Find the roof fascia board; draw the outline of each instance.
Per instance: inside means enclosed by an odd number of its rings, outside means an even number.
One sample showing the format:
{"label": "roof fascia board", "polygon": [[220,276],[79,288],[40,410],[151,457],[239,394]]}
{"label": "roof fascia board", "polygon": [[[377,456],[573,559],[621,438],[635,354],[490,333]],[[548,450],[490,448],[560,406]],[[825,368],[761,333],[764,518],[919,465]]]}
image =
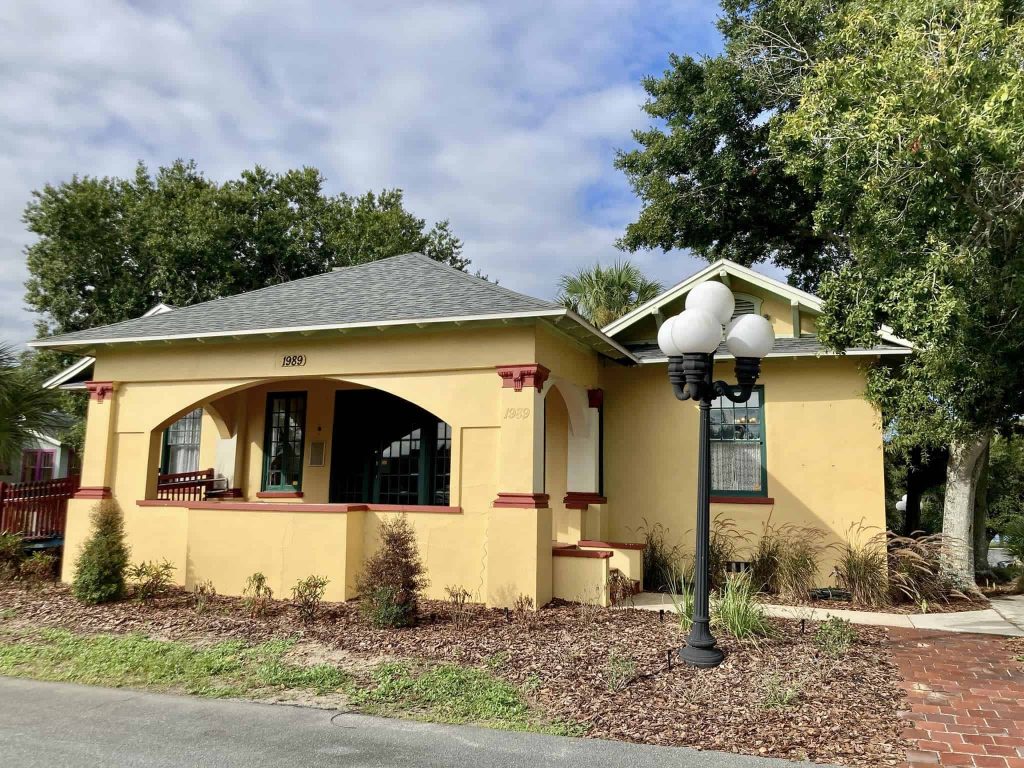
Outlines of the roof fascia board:
{"label": "roof fascia board", "polygon": [[71,388],[70,386],[66,387],[60,387],[67,381],[82,372],[95,363],[95,357],[84,357],[82,358],[47,380],[42,384],[42,388],[46,389],[63,388]]}
{"label": "roof fascia board", "polygon": [[[913,353],[914,349],[908,348],[899,349],[869,350],[853,350],[845,351],[841,354],[824,352],[785,352],[769,353],[766,358],[782,359],[789,358],[851,357],[866,356],[908,355]],[[664,364],[669,362],[669,357],[662,356],[655,358],[641,358],[641,364]],[[715,354],[715,360],[724,360],[735,359],[732,354]]]}

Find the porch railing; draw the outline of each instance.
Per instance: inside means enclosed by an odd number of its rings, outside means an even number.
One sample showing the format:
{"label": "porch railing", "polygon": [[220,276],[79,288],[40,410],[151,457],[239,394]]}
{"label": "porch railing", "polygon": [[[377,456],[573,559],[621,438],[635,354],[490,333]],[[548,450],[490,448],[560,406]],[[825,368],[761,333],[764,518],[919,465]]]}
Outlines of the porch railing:
{"label": "porch railing", "polygon": [[163,500],[202,501],[214,484],[215,472],[213,468],[179,473],[162,473],[158,475],[157,490],[157,500]]}
{"label": "porch railing", "polygon": [[68,499],[79,489],[80,478],[76,476],[45,481],[12,484],[0,482],[0,532],[19,533],[27,540],[37,540],[63,537],[65,531]]}

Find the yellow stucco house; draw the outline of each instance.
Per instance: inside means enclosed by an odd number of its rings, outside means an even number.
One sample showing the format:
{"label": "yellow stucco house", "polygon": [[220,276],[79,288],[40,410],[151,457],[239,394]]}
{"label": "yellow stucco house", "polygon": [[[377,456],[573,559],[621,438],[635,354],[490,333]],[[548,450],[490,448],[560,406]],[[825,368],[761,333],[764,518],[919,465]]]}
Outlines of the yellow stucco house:
{"label": "yellow stucco house", "polygon": [[[713,511],[755,536],[766,521],[816,526],[838,540],[855,524],[884,527],[882,430],[878,415],[862,397],[865,367],[883,355],[908,354],[909,345],[882,333],[876,347],[826,355],[814,336],[821,303],[813,296],[727,261],[716,262],[601,331],[557,304],[527,297],[412,253],[188,307],[162,310],[134,320],[32,342],[33,346],[75,352],[93,360],[74,369],[90,396],[81,489],[69,504],[63,577],[69,580],[95,504],[110,497],[122,507],[133,561],[168,559],[186,587],[210,579],[221,594],[239,594],[248,576],[261,570],[278,596],[311,573],[329,578],[327,600],[351,599],[362,563],[375,550],[380,521],[404,512],[415,528],[430,582],[429,596],[441,597],[446,586],[462,586],[488,605],[507,606],[524,594],[540,607],[554,597],[605,602],[612,569],[640,581],[642,527],[662,524],[672,541],[692,548],[696,476],[697,406],[675,400],[655,340],[660,322],[681,310],[687,291],[704,280],[722,280],[735,294],[737,311],[767,316],[778,338],[749,404],[716,403],[713,415]],[[719,377],[732,376],[723,346]],[[832,564],[825,558],[819,580],[827,584]]]}

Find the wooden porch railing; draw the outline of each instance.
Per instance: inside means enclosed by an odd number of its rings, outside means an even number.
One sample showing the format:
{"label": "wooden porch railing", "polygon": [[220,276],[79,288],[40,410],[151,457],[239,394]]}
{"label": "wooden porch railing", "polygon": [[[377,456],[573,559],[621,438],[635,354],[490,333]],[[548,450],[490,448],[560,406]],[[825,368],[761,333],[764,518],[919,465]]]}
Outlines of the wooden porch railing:
{"label": "wooden porch railing", "polygon": [[0,532],[19,533],[27,540],[36,540],[62,537],[65,531],[67,511],[67,501],[79,488],[80,478],[76,476],[45,481],[12,484],[0,483]]}
{"label": "wooden porch railing", "polygon": [[157,500],[165,500],[200,501],[204,499],[208,491],[213,487],[215,472],[213,468],[180,473],[163,473],[158,475],[157,490]]}

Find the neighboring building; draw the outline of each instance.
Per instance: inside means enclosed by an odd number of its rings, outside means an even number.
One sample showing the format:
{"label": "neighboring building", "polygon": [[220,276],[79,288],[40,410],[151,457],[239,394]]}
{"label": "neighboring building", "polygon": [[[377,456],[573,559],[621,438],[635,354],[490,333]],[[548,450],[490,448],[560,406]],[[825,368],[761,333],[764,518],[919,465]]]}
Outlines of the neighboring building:
{"label": "neighboring building", "polygon": [[73,448],[59,439],[46,434],[37,432],[33,433],[33,437],[29,444],[23,447],[20,457],[13,463],[6,465],[0,464],[0,482],[11,483],[24,483],[44,481],[72,476],[78,473],[78,459]]}
{"label": "neighboring building", "polygon": [[[765,361],[755,400],[741,406],[715,403],[713,434],[713,514],[729,518],[754,541],[764,524],[817,526],[836,542],[857,526],[884,527],[882,430],[878,414],[863,398],[865,366],[883,355],[908,354],[909,344],[882,333],[876,346],[837,356],[824,353],[814,335],[819,299],[727,261],[717,262],[601,331],[561,306],[516,293],[412,253],[168,312],[34,342],[33,346],[76,352],[94,357],[81,491],[69,504],[65,579],[88,532],[88,513],[99,500],[112,497],[122,507],[134,559],[171,561],[187,586],[210,578],[220,593],[239,594],[248,575],[261,570],[279,595],[311,573],[329,577],[328,600],[352,598],[363,561],[376,548],[380,521],[405,512],[415,529],[435,598],[449,585],[461,585],[491,605],[509,605],[522,594],[542,605],[552,597],[605,600],[610,568],[638,580],[642,529],[661,524],[670,541],[691,548],[696,490],[697,408],[674,399],[655,340],[659,322],[680,310],[688,290],[703,280],[722,280],[737,294],[737,311],[763,313],[775,327],[777,346]],[[181,466],[212,469],[227,490],[214,500],[159,499],[158,475]],[[733,378],[724,346],[719,353],[718,378]],[[829,581],[833,555],[825,553],[819,581]]]}

